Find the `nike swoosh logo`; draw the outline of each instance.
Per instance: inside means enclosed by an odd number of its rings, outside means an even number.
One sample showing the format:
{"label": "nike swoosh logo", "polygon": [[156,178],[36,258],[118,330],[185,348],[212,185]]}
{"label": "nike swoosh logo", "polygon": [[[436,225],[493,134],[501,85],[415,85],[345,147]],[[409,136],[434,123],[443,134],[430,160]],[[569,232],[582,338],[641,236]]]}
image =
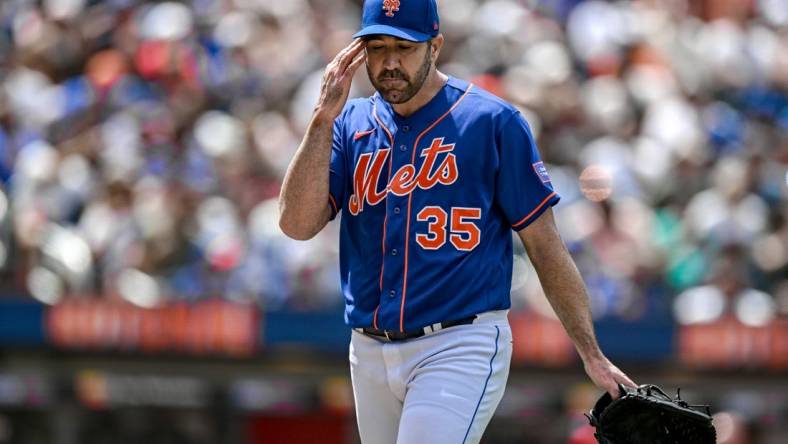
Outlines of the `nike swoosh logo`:
{"label": "nike swoosh logo", "polygon": [[357,131],[355,132],[353,140],[355,141],[361,138],[371,134],[376,130],[374,129],[370,129],[372,130],[362,131]]}

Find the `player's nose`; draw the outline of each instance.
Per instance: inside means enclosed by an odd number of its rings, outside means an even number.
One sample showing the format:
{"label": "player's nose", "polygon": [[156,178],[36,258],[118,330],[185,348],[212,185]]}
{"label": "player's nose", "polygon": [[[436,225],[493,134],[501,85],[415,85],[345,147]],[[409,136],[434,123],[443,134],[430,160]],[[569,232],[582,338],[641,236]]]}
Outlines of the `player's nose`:
{"label": "player's nose", "polygon": [[398,69],[400,66],[399,57],[391,52],[384,56],[383,63],[383,68],[386,70],[391,70]]}

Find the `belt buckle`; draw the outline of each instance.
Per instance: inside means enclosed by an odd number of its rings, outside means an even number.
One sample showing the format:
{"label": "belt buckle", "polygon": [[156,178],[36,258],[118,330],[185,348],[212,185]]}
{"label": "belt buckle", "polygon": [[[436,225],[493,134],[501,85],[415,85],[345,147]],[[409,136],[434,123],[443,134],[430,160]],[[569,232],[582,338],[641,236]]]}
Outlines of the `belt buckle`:
{"label": "belt buckle", "polygon": [[383,329],[384,335],[389,342],[391,342],[392,341],[389,335],[389,334],[388,330],[384,330]]}

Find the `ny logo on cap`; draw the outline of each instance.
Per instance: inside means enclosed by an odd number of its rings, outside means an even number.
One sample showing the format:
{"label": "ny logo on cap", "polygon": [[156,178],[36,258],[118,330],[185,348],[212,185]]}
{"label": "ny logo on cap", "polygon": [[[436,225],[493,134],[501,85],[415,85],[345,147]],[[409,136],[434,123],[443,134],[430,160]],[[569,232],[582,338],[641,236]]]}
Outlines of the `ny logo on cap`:
{"label": "ny logo on cap", "polygon": [[400,2],[399,0],[384,0],[383,3],[383,9],[387,11],[385,15],[389,17],[393,17],[394,16],[394,12],[399,10]]}

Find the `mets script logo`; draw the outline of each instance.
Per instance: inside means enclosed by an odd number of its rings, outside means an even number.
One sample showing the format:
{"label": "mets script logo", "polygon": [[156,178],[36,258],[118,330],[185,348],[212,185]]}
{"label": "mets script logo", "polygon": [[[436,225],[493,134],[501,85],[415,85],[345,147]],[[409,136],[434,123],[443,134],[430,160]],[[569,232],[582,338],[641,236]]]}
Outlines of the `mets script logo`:
{"label": "mets script logo", "polygon": [[399,11],[400,1],[398,0],[384,0],[383,5],[383,9],[387,11],[385,15],[389,17],[393,17],[394,16],[394,12]]}
{"label": "mets script logo", "polygon": [[435,138],[429,147],[422,150],[420,154],[424,159],[419,171],[411,164],[403,165],[391,178],[385,189],[377,190],[382,171],[390,152],[389,148],[381,149],[374,153],[365,153],[360,156],[355,168],[353,179],[354,194],[350,196],[348,206],[350,213],[355,216],[363,210],[365,202],[372,206],[377,204],[383,200],[388,192],[401,196],[411,193],[416,187],[427,190],[439,183],[445,185],[453,184],[458,179],[458,173],[456,157],[452,152],[456,144],[443,144],[444,138]]}

